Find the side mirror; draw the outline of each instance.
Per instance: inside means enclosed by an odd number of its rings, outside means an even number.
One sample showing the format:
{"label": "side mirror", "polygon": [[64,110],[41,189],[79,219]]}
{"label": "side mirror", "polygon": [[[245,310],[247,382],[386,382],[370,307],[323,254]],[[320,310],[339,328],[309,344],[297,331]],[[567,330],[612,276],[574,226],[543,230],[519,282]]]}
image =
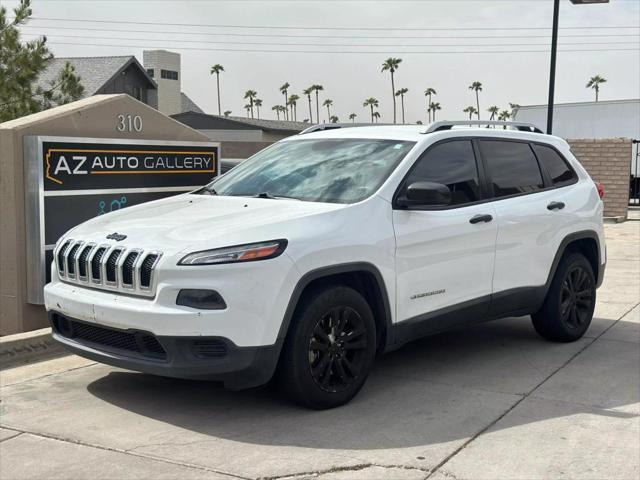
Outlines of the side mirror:
{"label": "side mirror", "polygon": [[397,202],[399,206],[407,207],[414,206],[445,206],[450,204],[451,200],[451,191],[446,185],[433,182],[426,182],[422,181],[410,184],[406,189],[404,195],[398,198]]}

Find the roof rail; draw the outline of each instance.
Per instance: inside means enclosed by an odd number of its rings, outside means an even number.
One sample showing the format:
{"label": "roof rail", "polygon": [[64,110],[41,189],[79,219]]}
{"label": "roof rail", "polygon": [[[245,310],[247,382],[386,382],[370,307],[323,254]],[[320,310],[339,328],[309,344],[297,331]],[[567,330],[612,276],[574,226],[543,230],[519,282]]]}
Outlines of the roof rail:
{"label": "roof rail", "polygon": [[298,134],[300,135],[320,131],[331,130],[335,129],[348,128],[361,127],[384,126],[394,125],[393,124],[379,123],[324,123],[311,126],[305,129]]}
{"label": "roof rail", "polygon": [[478,120],[465,120],[461,121],[440,121],[431,123],[423,133],[427,134],[439,131],[450,130],[455,126],[498,126],[509,127],[521,131],[536,133],[543,133],[543,131],[536,126],[530,123],[504,121]]}

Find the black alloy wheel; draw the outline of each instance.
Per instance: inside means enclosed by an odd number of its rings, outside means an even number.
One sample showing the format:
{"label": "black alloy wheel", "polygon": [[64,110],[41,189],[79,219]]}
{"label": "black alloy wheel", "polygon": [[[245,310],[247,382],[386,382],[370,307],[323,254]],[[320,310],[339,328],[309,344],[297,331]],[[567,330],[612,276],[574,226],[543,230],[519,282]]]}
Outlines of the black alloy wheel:
{"label": "black alloy wheel", "polygon": [[312,377],[315,382],[322,390],[330,392],[338,392],[343,391],[360,378],[366,357],[367,340],[363,317],[354,309],[345,305],[340,305],[332,309],[319,318],[313,330],[309,345],[309,365]]}
{"label": "black alloy wheel", "polygon": [[538,334],[551,341],[566,342],[574,341],[582,337],[590,325],[596,304],[596,295],[595,278],[592,266],[585,256],[577,252],[570,252],[565,254],[559,263],[542,306],[539,311],[532,315],[533,325]]}

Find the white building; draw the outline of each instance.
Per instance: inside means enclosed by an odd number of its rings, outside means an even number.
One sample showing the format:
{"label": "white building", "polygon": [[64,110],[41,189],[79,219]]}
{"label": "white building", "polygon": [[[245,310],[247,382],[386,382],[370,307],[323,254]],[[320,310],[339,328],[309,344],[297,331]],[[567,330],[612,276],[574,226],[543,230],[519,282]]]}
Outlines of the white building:
{"label": "white building", "polygon": [[[566,139],[628,138],[640,140],[640,99],[554,104],[553,134]],[[520,106],[515,117],[519,121],[532,123],[546,131],[547,105]],[[631,168],[632,175],[637,177],[640,172],[640,167],[637,163],[638,156],[638,143],[634,143]]]}

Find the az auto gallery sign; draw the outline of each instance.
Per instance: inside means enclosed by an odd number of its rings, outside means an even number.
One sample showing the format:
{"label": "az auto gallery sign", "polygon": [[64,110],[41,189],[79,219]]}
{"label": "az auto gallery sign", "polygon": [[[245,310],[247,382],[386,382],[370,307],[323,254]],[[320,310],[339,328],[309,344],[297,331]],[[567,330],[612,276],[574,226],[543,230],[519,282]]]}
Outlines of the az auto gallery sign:
{"label": "az auto gallery sign", "polygon": [[42,287],[49,279],[49,265],[52,259],[52,251],[58,238],[70,228],[93,217],[126,207],[192,190],[209,182],[219,171],[220,148],[218,143],[56,137],[28,136],[24,138],[26,202],[29,302],[42,303]]}

